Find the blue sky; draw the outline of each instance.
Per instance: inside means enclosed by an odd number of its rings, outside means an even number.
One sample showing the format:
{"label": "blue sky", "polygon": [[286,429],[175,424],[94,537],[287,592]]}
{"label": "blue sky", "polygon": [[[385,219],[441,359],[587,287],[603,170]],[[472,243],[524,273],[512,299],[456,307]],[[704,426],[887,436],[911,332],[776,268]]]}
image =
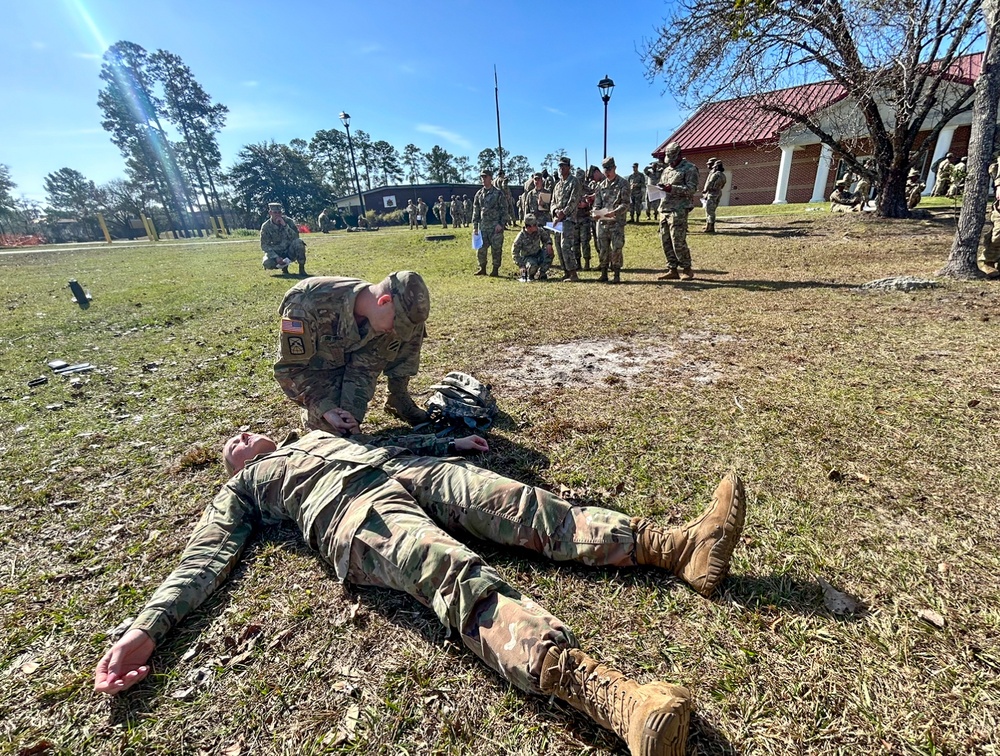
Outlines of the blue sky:
{"label": "blue sky", "polygon": [[622,167],[649,160],[650,153],[686,116],[658,82],[648,83],[637,50],[666,14],[666,4],[656,1],[550,3],[509,0],[499,3],[446,0],[424,5],[411,2],[304,2],[148,0],[142,4],[108,0],[2,0],[5,42],[0,48],[0,70],[5,71],[0,129],[0,162],[10,166],[17,194],[44,201],[43,177],[61,167],[73,167],[98,183],[125,175],[122,158],[101,127],[97,99],[101,53],[116,40],[130,40],[150,50],[166,49],[182,57],[214,100],[230,107],[227,127],[218,135],[226,168],[243,145],[268,140],[309,139],[318,129],[342,127],[337,117],[343,109],[352,114],[351,130],[361,129],[402,149],[410,141],[426,151],[436,144],[473,162],[482,148],[496,145],[493,64],[499,72],[503,146],[537,165],[545,154],[563,146],[576,163],[597,162],[603,146],[603,107],[596,84],[607,74],[617,83],[609,105],[608,149]]}

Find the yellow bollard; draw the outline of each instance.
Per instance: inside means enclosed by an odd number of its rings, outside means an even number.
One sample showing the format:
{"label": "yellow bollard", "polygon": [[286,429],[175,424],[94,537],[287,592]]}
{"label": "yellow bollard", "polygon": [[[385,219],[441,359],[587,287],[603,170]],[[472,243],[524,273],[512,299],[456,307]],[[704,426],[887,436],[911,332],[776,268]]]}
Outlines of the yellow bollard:
{"label": "yellow bollard", "polygon": [[107,243],[111,245],[112,240],[104,218],[102,213],[97,213],[96,216],[105,238]]}

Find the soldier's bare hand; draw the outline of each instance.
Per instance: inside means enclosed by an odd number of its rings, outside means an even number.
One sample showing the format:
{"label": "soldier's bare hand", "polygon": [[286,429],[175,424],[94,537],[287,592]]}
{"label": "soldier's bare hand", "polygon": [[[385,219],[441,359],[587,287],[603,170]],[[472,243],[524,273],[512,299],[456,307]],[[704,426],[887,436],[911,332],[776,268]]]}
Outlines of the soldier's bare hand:
{"label": "soldier's bare hand", "polygon": [[488,442],[482,437],[475,435],[472,435],[454,440],[455,450],[463,452],[489,452],[489,447]]}
{"label": "soldier's bare hand", "polygon": [[359,423],[349,411],[339,408],[335,408],[323,414],[324,420],[332,426],[339,434],[344,435],[360,432]]}
{"label": "soldier's bare hand", "polygon": [[154,641],[144,630],[132,629],[119,639],[100,661],[96,667],[94,691],[112,696],[135,685],[147,676],[150,669],[147,663],[155,647]]}

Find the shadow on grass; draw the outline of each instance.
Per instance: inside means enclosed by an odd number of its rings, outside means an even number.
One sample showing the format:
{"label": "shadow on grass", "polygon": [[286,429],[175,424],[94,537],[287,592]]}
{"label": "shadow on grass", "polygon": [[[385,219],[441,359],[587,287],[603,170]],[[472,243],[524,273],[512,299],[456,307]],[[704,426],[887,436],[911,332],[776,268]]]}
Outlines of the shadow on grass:
{"label": "shadow on grass", "polygon": [[738,604],[751,610],[758,610],[773,613],[794,612],[792,613],[824,616],[837,622],[846,623],[862,620],[867,614],[867,609],[863,608],[856,613],[839,615],[831,613],[824,605],[823,590],[815,580],[804,580],[785,574],[755,576],[747,575],[730,575],[723,585],[722,600]]}
{"label": "shadow on grass", "polygon": [[[695,290],[707,290],[719,288],[732,288],[755,292],[771,292],[804,289],[855,289],[861,284],[816,281],[764,280],[747,280],[735,279],[731,280],[709,279],[696,277],[695,279],[686,281],[670,280],[639,281],[633,280],[623,280],[619,286],[651,286],[675,288],[680,292]],[[696,276],[704,275],[706,272],[695,270]]]}

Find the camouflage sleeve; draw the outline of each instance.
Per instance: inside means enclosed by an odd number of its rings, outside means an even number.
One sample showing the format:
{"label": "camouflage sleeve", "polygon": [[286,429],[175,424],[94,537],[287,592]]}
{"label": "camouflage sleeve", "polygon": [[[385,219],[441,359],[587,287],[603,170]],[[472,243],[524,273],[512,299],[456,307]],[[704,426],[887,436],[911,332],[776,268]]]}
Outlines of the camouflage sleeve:
{"label": "camouflage sleeve", "polygon": [[388,378],[410,378],[416,375],[419,368],[422,343],[426,334],[426,328],[421,328],[420,332],[408,341],[402,343],[396,357],[387,365],[383,371]]}
{"label": "camouflage sleeve", "polygon": [[279,234],[275,234],[277,227],[268,221],[262,225],[261,232],[261,248],[264,253],[271,257],[277,256],[284,250],[285,246]]}
{"label": "camouflage sleeve", "polygon": [[581,183],[574,178],[570,183],[570,195],[565,207],[569,209],[565,211],[569,215],[574,212],[582,199],[583,199],[584,193]]}
{"label": "camouflage sleeve", "polygon": [[177,567],[157,589],[132,626],[147,632],[157,644],[188,614],[202,604],[228,576],[239,559],[246,542],[261,519],[260,506],[244,494],[240,494],[231,480],[218,494],[203,514],[192,535]]}
{"label": "camouflage sleeve", "polygon": [[480,225],[482,213],[482,204],[480,192],[477,192],[473,200],[472,221],[474,227],[478,227]]}
{"label": "camouflage sleeve", "polygon": [[[401,447],[417,456],[429,456],[440,457],[449,456],[449,442],[454,439],[446,438],[439,438],[431,434],[410,434],[399,437],[373,437],[361,435],[351,436],[351,440],[364,444],[382,447]],[[458,454],[453,452],[452,455]]]}
{"label": "camouflage sleeve", "polygon": [[512,219],[510,212],[510,208],[512,205],[512,201],[509,192],[501,198],[500,207],[500,218],[497,225],[506,226]]}
{"label": "camouflage sleeve", "polygon": [[523,248],[525,233],[522,231],[517,234],[512,245],[512,255],[515,266],[519,268],[523,266],[524,255],[523,252]]}
{"label": "camouflage sleeve", "polygon": [[627,215],[630,204],[630,191],[627,181],[619,177],[617,184],[617,196],[613,198],[612,210],[617,212],[616,219],[620,224],[624,225],[627,221]]}

